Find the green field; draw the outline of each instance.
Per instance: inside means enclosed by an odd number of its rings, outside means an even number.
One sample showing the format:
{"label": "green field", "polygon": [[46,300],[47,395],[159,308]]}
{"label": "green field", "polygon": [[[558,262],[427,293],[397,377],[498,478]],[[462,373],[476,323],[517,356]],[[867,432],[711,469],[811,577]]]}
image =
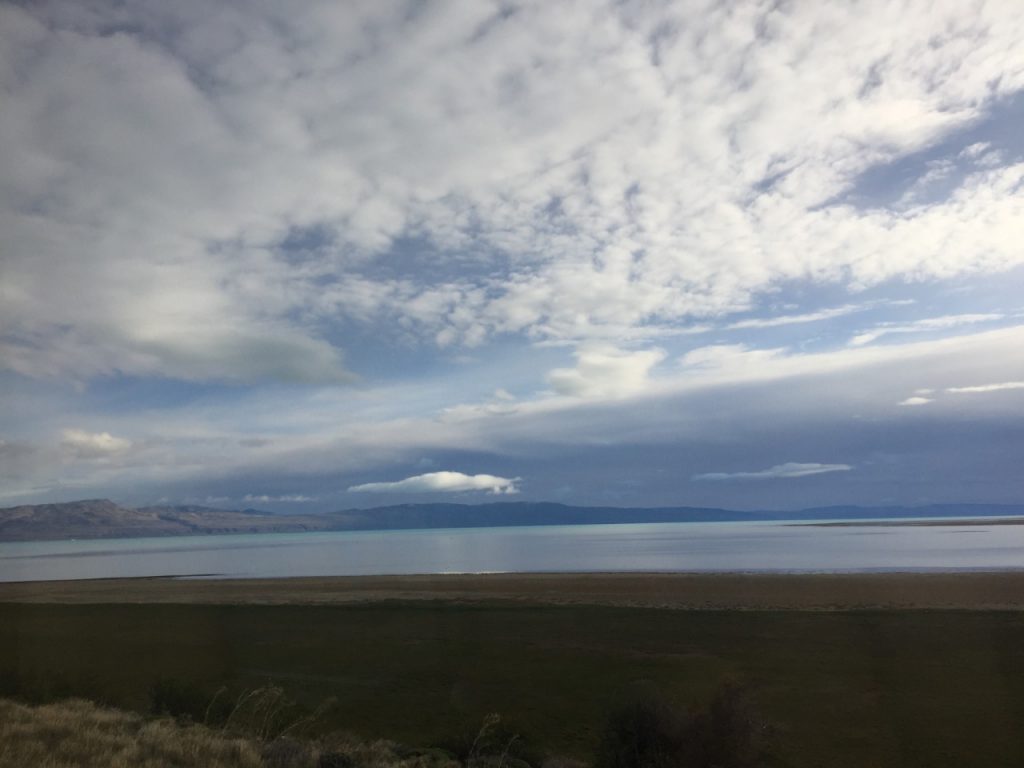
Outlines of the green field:
{"label": "green field", "polygon": [[761,611],[699,612],[601,607],[539,607],[418,602],[347,606],[51,605],[0,604],[0,694],[39,699],[73,694],[136,709],[148,709],[152,687],[162,680],[206,693],[226,684],[237,690],[273,682],[310,707],[332,696],[339,700],[323,727],[340,727],[365,737],[386,737],[420,745],[439,743],[479,724],[486,713],[500,712],[504,721],[547,752],[588,758],[607,713],[638,680],[652,681],[677,702],[702,704],[725,679],[749,685],[758,710],[775,725],[779,764],[797,766],[1019,766],[1024,764],[1024,615],[1016,612],[781,612]]}

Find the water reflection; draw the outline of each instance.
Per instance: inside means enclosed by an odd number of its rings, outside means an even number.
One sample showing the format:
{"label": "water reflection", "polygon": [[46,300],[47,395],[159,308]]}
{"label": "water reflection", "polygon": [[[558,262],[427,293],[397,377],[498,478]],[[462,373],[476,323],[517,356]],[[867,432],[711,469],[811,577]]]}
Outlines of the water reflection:
{"label": "water reflection", "polygon": [[229,577],[271,577],[472,572],[675,571],[836,571],[1014,569],[1024,567],[1024,525],[957,525],[897,527],[819,527],[772,523],[681,523],[661,524],[524,527],[512,528],[269,534],[87,541],[0,543],[0,581],[10,581],[213,574]]}

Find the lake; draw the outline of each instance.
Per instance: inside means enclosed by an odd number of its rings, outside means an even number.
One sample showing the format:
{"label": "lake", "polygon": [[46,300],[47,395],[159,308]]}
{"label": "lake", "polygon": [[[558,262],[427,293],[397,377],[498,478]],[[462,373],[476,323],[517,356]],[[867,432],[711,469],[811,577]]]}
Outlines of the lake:
{"label": "lake", "polygon": [[154,576],[284,577],[308,576],[509,572],[747,571],[810,572],[999,570],[1024,568],[1024,525],[970,524],[896,527],[892,526],[819,527],[779,522],[753,522],[549,526],[424,530],[297,533],[0,543],[0,581],[16,581]]}

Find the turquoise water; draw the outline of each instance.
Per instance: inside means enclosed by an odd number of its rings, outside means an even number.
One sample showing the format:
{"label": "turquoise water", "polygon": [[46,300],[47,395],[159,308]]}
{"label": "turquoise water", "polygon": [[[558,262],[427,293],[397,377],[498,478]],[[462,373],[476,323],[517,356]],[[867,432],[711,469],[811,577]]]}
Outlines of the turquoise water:
{"label": "turquoise water", "polygon": [[1024,525],[944,525],[932,527],[818,527],[746,522],[568,526],[238,535],[134,539],[0,543],[0,581],[14,581],[175,575],[179,576],[264,577],[483,572],[690,571],[829,571],[1009,569],[1024,568]]}

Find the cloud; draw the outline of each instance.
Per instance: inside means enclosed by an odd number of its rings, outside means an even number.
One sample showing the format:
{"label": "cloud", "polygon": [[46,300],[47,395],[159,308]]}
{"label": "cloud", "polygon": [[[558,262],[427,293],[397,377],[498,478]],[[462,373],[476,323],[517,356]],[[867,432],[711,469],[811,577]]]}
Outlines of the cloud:
{"label": "cloud", "polygon": [[583,346],[575,352],[577,363],[575,367],[554,369],[547,374],[547,381],[558,394],[584,398],[610,398],[625,397],[643,392],[647,386],[651,370],[665,358],[665,352],[660,349],[625,351],[608,346]]}
{"label": "cloud", "polygon": [[250,503],[306,503],[318,501],[317,497],[298,494],[292,494],[276,496],[246,494],[242,499],[243,502]]}
{"label": "cloud", "polygon": [[765,372],[773,362],[780,361],[786,357],[786,350],[781,348],[763,349],[756,349],[744,344],[716,344],[701,347],[691,350],[681,357],[679,362],[683,368],[696,372],[716,372],[738,377],[742,377],[748,373],[756,375],[760,372]]}
{"label": "cloud", "polygon": [[918,396],[912,396],[898,403],[901,406],[918,406],[927,404],[933,402],[933,398]]}
{"label": "cloud", "polygon": [[[974,381],[1011,382],[1020,380],[1024,325],[953,337],[816,352],[724,346],[703,347],[690,357],[691,366],[669,367],[628,400],[570,397],[548,391],[514,401],[462,407],[457,419],[450,404],[464,389],[446,374],[366,393],[350,388],[226,391],[208,394],[206,401],[129,409],[107,424],[112,435],[137,435],[135,448],[98,467],[99,462],[84,462],[83,472],[47,451],[49,441],[25,442],[21,462],[0,461],[0,474],[8,471],[7,487],[71,486],[95,489],[182,486],[174,495],[225,495],[225,488],[196,487],[226,477],[238,478],[229,496],[237,499],[276,475],[334,478],[320,487],[296,490],[324,498],[341,465],[362,476],[386,473],[430,455],[441,468],[467,454],[484,457],[541,456],[556,449],[574,457],[578,450],[655,441],[666,446],[687,445],[705,435],[723,436],[735,447],[758,443],[780,423],[838,424],[829,444],[841,453],[843,436],[851,427],[869,422],[892,423],[893,390],[919,397],[918,386],[924,380],[935,393],[964,384],[967,372]],[[773,466],[793,448],[778,444],[760,454],[751,466]],[[45,427],[53,417],[50,400],[29,413]],[[260,447],[240,451],[238,441],[256,438]],[[498,382],[476,383],[477,391],[493,392]],[[510,367],[525,370],[529,363],[513,358]],[[814,455],[821,445],[812,442],[804,455]],[[471,381],[480,373],[465,371]]]}
{"label": "cloud", "polygon": [[719,472],[698,474],[693,476],[692,480],[704,480],[715,481],[741,479],[763,479],[796,478],[826,473],[852,470],[852,466],[844,464],[799,463],[789,462],[758,471],[725,473]]}
{"label": "cloud", "polygon": [[[983,385],[949,387],[941,391],[948,394],[973,394],[1024,389],[1024,381],[1010,381]],[[932,395],[936,390],[929,388],[916,390],[916,394],[900,402],[899,405],[908,406],[916,406],[934,402],[935,397],[922,395]]]}
{"label": "cloud", "polygon": [[[0,316],[0,376],[22,388],[0,424],[5,436],[33,444],[16,463],[17,487],[189,486],[196,479],[241,478],[233,488],[189,489],[238,499],[276,471],[382,476],[427,454],[450,467],[470,454],[531,456],[542,446],[612,445],[626,434],[691,440],[696,423],[748,443],[738,412],[758,415],[725,393],[771,394],[771,415],[812,402],[855,419],[893,418],[893,392],[913,395],[918,380],[944,386],[1020,380],[1020,329],[989,336],[963,332],[1012,322],[991,313],[1011,305],[1023,263],[1024,163],[1016,128],[1024,101],[1024,17],[1012,3],[839,4],[739,2],[447,3],[381,3],[218,4],[215,13],[198,3],[52,1],[0,4],[0,229],[4,234]],[[749,330],[829,320],[857,317],[855,344],[836,351],[832,321],[827,333],[776,349],[731,344]],[[94,445],[60,448],[50,436],[67,424],[96,424],[136,442],[121,454]],[[807,445],[709,465],[767,467],[790,456],[848,455]],[[881,315],[892,299],[910,296],[941,319]],[[940,419],[940,407],[930,407],[906,423]],[[696,351],[683,334],[713,331]],[[103,456],[107,461],[71,461],[79,451]]]}
{"label": "cloud", "polygon": [[809,323],[848,315],[868,309],[869,305],[846,305],[809,313],[763,318],[754,318],[738,321],[730,324],[725,327],[731,330],[768,328],[796,324]]}
{"label": "cloud", "polygon": [[891,334],[902,334],[927,332],[955,328],[961,326],[1003,320],[1006,315],[998,313],[975,313],[928,318],[904,324],[888,323],[881,324],[873,330],[861,333],[853,337],[849,343],[853,346],[863,346],[871,343],[884,336]]}
{"label": "cloud", "polygon": [[[238,499],[278,476],[296,493],[320,497],[318,509],[337,509],[339,466],[346,469],[343,487],[374,478],[401,478],[394,468],[413,467],[416,475],[473,458],[476,463],[500,459],[509,470],[504,477],[529,476],[531,498],[548,498],[558,486],[573,485],[580,503],[627,503],[601,494],[625,472],[650,484],[650,490],[636,490],[630,503],[671,505],[678,496],[678,483],[703,470],[771,468],[789,457],[837,456],[857,468],[856,477],[833,474],[842,484],[783,482],[774,484],[780,504],[876,503],[882,493],[911,503],[920,498],[958,498],[956,459],[963,459],[985,484],[972,486],[971,498],[1012,501],[1019,493],[1019,472],[998,454],[1018,455],[1019,413],[1006,398],[983,395],[935,395],[982,399],[994,409],[985,419],[973,420],[933,404],[913,413],[893,408],[893,391],[916,395],[922,381],[936,393],[969,383],[1020,381],[1024,325],[954,337],[819,352],[736,350],[719,358],[751,355],[750,364],[733,361],[722,367],[667,367],[642,394],[620,402],[527,392],[519,382],[512,390],[521,396],[515,412],[479,412],[460,420],[439,419],[438,411],[464,390],[447,375],[365,393],[351,388],[244,390],[239,387],[206,393],[203,401],[130,408],[103,424],[112,435],[133,437],[135,448],[108,462],[69,462],[53,441],[11,443],[15,458],[0,450],[5,489],[48,500],[61,492],[65,499],[109,495],[127,500],[147,487],[156,489],[146,498],[223,496]],[[694,504],[765,506],[752,490],[764,485],[758,482],[691,483]],[[29,413],[45,430],[64,406],[42,408]],[[269,438],[260,448],[238,450],[238,441],[256,437]],[[477,383],[477,391],[491,393],[505,377]],[[416,465],[426,455],[436,462],[432,468]],[[876,480],[884,465],[892,468],[884,482]],[[936,429],[958,436],[936,441]],[[514,358],[508,367],[518,370],[526,365]],[[304,477],[302,488],[293,485],[296,476]]]}
{"label": "cloud", "polygon": [[69,455],[79,459],[102,459],[125,453],[132,447],[132,442],[128,439],[116,437],[107,432],[93,433],[77,429],[65,429],[62,436],[61,446]]}
{"label": "cloud", "polygon": [[[1024,164],[1012,153],[947,179],[947,194],[907,208],[845,201],[864,174],[948,141],[953,158],[979,141],[950,139],[987,120],[1024,88],[1024,19],[1009,2],[966,11],[959,6],[774,6],[693,1],[675,4],[607,3],[525,5],[511,12],[498,3],[426,6],[411,14],[392,4],[303,5],[295,8],[237,4],[210,15],[201,5],[97,2],[85,13],[72,2],[3,5],[0,15],[4,108],[0,117],[0,227],[4,233],[4,280],[0,290],[1,360],[21,375],[89,378],[117,373],[178,378],[337,383],[347,379],[342,350],[366,335],[392,343],[480,346],[496,336],[523,335],[535,341],[599,340],[618,345],[694,321],[744,310],[788,280],[861,289],[891,280],[923,281],[1002,272],[1024,261],[1017,237],[1024,210]],[[75,302],[62,301],[58,286],[75,286]]]}
{"label": "cloud", "polygon": [[399,481],[367,483],[350,487],[347,491],[356,492],[435,493],[451,493],[477,491],[485,491],[492,494],[505,495],[519,493],[517,485],[521,478],[504,478],[487,474],[467,475],[461,472],[441,471],[409,477]]}
{"label": "cloud", "polygon": [[984,393],[996,391],[1024,389],[1024,381],[1012,381],[983,385],[955,387],[948,388],[944,391],[951,393]]}

